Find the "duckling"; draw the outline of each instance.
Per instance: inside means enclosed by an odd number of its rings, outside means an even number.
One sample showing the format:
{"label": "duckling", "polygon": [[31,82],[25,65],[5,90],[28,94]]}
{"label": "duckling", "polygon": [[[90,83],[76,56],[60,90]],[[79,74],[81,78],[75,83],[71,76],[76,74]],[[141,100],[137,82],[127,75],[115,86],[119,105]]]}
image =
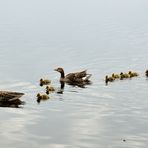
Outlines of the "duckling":
{"label": "duckling", "polygon": [[114,74],[113,72],[112,77],[115,79],[119,79],[121,77],[117,74]]}
{"label": "duckling", "polygon": [[148,78],[148,70],[147,71],[146,69],[145,74]]}
{"label": "duckling", "polygon": [[50,94],[48,93],[53,92],[55,91],[55,88],[51,86],[47,86],[46,89],[46,94]]}
{"label": "duckling", "polygon": [[128,73],[130,78],[135,77],[137,77],[139,74],[135,72],[129,71]]}
{"label": "duckling", "polygon": [[41,77],[40,82],[40,86],[47,85],[51,83],[51,81],[46,79],[43,80]]}
{"label": "duckling", "polygon": [[108,84],[108,82],[112,82],[116,79],[113,77],[108,77],[108,75],[106,75],[105,80],[106,84]]}
{"label": "duckling", "polygon": [[122,80],[126,78],[129,78],[129,74],[121,72],[120,75],[120,80]]}
{"label": "duckling", "polygon": [[37,95],[37,101],[39,104],[41,100],[44,101],[48,100],[49,98],[49,96],[45,94],[41,95],[39,92]]}

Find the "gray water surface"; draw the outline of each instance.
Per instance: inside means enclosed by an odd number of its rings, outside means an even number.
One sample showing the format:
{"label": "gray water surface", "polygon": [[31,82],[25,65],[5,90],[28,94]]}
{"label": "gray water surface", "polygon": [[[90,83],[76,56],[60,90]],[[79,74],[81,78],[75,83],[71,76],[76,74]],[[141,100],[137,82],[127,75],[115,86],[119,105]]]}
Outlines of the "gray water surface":
{"label": "gray water surface", "polygon": [[[90,0],[77,0],[73,1],[65,0],[43,0],[28,0],[24,1],[14,0],[1,1],[0,8],[0,76],[1,82],[0,84],[1,90],[18,91],[26,93],[21,99],[27,103],[19,108],[0,107],[0,147],[7,148],[24,148],[28,147],[37,148],[75,148],[79,147],[84,148],[147,148],[148,130],[148,94],[147,87],[148,79],[143,75],[148,66],[148,8],[148,0]],[[59,78],[59,74],[52,70],[58,67],[63,67],[66,73],[87,69],[92,75],[91,79],[93,83],[85,88],[74,87],[66,85],[63,94],[52,93],[49,100],[37,103],[36,98],[36,93],[45,93],[45,87],[39,87],[39,78],[47,78],[52,80],[52,84],[56,89],[60,89]],[[137,71],[140,75],[139,77],[122,81],[118,80],[106,86],[104,82],[105,75],[114,73],[127,72],[130,70]]]}

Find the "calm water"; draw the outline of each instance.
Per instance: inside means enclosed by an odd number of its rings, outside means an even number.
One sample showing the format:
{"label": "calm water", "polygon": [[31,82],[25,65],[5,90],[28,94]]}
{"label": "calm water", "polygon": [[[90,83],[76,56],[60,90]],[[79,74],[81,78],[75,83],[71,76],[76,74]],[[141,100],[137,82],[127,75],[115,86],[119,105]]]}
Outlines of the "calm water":
{"label": "calm water", "polygon": [[[75,148],[79,147],[84,148],[147,148],[148,142],[148,93],[147,88],[148,79],[145,78],[144,72],[148,67],[148,9],[148,0],[112,0],[108,1],[98,0],[77,0],[73,1],[65,0],[57,0],[53,1],[47,0],[26,0],[26,1],[12,0],[2,1],[0,7],[0,76],[1,82],[0,84],[1,90],[19,91],[26,93],[21,99],[27,103],[20,108],[0,108],[0,147],[7,148],[24,148],[28,147],[37,148]],[[63,94],[52,93],[49,100],[40,102],[40,105],[36,101],[36,94],[39,92],[44,93],[46,88],[40,87],[38,82],[41,77],[51,79],[54,87],[59,89],[60,85],[58,81],[60,75],[52,70],[60,66],[64,68],[66,73],[86,69],[92,74],[92,80],[93,84],[84,88],[73,87],[66,85]],[[106,86],[103,80],[106,74],[116,73],[129,71],[132,70],[139,72],[140,76],[131,80],[117,81]]]}

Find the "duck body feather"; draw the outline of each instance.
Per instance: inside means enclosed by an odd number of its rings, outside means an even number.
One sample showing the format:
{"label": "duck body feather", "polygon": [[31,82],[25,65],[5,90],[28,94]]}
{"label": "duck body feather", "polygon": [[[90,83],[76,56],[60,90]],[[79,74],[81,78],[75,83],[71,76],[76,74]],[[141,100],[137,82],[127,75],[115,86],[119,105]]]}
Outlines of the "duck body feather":
{"label": "duck body feather", "polygon": [[4,91],[0,91],[0,102],[5,102],[9,101],[7,102],[13,101],[18,99],[24,95],[24,93],[14,92]]}
{"label": "duck body feather", "polygon": [[87,74],[87,70],[82,71],[73,73],[70,73],[65,76],[63,68],[58,68],[54,70],[57,71],[60,73],[61,73],[60,82],[65,82],[71,84],[86,84],[90,82],[89,78],[91,77],[91,74]]}

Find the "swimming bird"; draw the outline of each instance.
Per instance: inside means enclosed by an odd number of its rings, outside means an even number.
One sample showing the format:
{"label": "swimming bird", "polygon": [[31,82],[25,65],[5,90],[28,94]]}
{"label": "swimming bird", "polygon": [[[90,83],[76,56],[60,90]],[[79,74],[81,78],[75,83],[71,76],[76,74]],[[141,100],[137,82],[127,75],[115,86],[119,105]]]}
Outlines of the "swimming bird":
{"label": "swimming bird", "polygon": [[24,95],[24,93],[16,92],[4,91],[0,91],[0,102],[9,102],[14,101],[18,99]]}
{"label": "swimming bird", "polygon": [[116,79],[114,77],[110,76],[110,78],[107,74],[105,77],[105,83],[108,84],[108,82],[112,82]]}
{"label": "swimming bird", "polygon": [[41,95],[43,94],[38,93],[36,97],[37,97],[37,101],[39,104],[41,100],[44,101],[48,100],[49,98],[49,96],[45,94]]}
{"label": "swimming bird", "polygon": [[139,74],[135,72],[129,71],[128,73],[130,78],[135,77],[137,77]]}
{"label": "swimming bird", "polygon": [[129,78],[130,77],[129,74],[121,72],[120,75],[120,80],[122,80],[126,78]]}
{"label": "swimming bird", "polygon": [[40,86],[47,85],[51,83],[51,81],[46,79],[42,79],[41,77],[40,82]]}
{"label": "swimming bird", "polygon": [[118,74],[114,74],[113,72],[112,76],[113,78],[118,79],[120,78],[120,75]]}
{"label": "swimming bird", "polygon": [[54,92],[55,90],[56,89],[52,86],[47,86],[46,89],[46,94],[49,94],[50,92]]}
{"label": "swimming bird", "polygon": [[60,81],[61,82],[65,82],[72,85],[77,85],[78,83],[78,85],[82,84],[86,85],[84,84],[89,84],[90,82],[89,78],[91,77],[91,74],[87,74],[87,71],[86,70],[79,72],[70,73],[66,75],[65,76],[65,72],[64,72],[63,68],[56,68],[58,69],[53,69],[56,71],[60,73],[61,74]]}
{"label": "swimming bird", "polygon": [[145,74],[148,78],[148,70],[147,71],[146,69]]}

